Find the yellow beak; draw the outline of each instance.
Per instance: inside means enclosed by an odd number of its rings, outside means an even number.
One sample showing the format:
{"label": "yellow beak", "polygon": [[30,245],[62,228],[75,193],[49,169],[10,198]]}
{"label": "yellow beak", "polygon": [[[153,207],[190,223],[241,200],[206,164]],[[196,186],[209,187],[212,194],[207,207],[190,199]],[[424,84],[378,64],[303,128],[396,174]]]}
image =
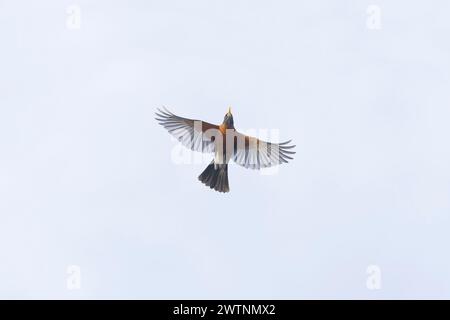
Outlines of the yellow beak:
{"label": "yellow beak", "polygon": [[231,107],[229,107],[228,112],[228,114],[232,115],[231,114]]}

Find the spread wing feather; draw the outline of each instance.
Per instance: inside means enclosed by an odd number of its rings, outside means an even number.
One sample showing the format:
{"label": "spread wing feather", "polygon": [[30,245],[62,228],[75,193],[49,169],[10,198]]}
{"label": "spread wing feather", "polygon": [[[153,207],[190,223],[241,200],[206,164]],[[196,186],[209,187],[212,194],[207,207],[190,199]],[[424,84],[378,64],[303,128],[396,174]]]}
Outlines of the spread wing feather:
{"label": "spread wing feather", "polygon": [[190,119],[177,116],[165,108],[161,109],[158,108],[158,112],[156,112],[156,119],[160,125],[162,125],[173,136],[186,147],[194,151],[198,151],[208,153],[214,152],[214,143],[212,138],[208,138],[207,131],[211,129],[218,130],[219,127],[210,123],[199,120]]}
{"label": "spread wing feather", "polygon": [[237,139],[234,145],[233,160],[238,164],[246,168],[255,169],[267,168],[287,162],[293,159],[292,156],[296,152],[291,150],[296,146],[291,144],[291,140],[280,143],[274,143],[268,142],[252,137],[237,133]]}

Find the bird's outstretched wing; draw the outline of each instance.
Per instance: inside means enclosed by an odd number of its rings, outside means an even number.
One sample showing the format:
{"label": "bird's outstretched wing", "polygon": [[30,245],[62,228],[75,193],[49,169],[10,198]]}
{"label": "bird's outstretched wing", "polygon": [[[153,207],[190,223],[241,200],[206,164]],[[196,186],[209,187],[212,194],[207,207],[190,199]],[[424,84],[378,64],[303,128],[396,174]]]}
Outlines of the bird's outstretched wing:
{"label": "bird's outstretched wing", "polygon": [[290,149],[296,146],[290,144],[291,140],[280,143],[274,143],[263,141],[254,137],[249,136],[238,133],[236,133],[236,137],[234,145],[233,160],[238,164],[246,168],[257,169],[265,168],[288,162],[288,160],[294,159],[290,156],[296,153]]}
{"label": "bird's outstretched wing", "polygon": [[175,115],[165,108],[162,110],[158,108],[156,114],[158,123],[168,130],[168,132],[181,142],[186,147],[194,151],[198,151],[208,153],[214,152],[214,138],[207,132],[213,132],[219,130],[218,126],[204,121],[184,118]]}

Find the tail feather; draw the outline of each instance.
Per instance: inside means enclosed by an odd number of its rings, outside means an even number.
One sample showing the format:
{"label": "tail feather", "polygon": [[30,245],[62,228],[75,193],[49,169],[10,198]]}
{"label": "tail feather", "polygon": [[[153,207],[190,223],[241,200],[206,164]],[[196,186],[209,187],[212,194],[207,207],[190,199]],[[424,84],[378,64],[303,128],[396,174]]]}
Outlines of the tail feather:
{"label": "tail feather", "polygon": [[229,192],[228,175],[228,164],[215,164],[213,160],[200,175],[199,180],[207,186],[219,192]]}

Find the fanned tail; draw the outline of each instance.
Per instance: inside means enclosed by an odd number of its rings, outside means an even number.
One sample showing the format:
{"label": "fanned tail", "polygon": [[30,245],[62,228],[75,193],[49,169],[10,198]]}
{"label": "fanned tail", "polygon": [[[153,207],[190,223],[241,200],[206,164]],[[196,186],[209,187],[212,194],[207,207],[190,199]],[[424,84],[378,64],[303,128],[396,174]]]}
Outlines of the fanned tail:
{"label": "fanned tail", "polygon": [[199,176],[199,180],[207,186],[219,192],[229,192],[228,173],[228,164],[215,164],[213,160]]}

